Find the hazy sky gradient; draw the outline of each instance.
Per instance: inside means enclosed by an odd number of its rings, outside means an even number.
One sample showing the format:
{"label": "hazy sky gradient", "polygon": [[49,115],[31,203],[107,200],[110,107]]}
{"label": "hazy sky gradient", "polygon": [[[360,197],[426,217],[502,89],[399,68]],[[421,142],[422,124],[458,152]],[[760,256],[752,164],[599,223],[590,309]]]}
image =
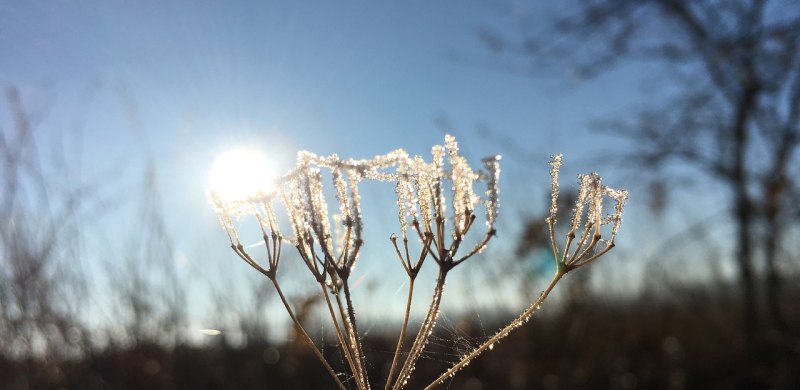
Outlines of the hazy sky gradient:
{"label": "hazy sky gradient", "polygon": [[[502,60],[484,48],[474,31],[486,25],[509,37],[518,32],[514,22],[524,17],[547,23],[545,10],[515,3],[414,1],[403,5],[368,2],[240,2],[211,5],[204,2],[65,1],[0,2],[0,86],[18,86],[30,110],[45,110],[39,140],[46,148],[60,131],[67,146],[78,153],[72,162],[85,180],[111,175],[108,180],[136,191],[148,160],[157,170],[166,221],[181,263],[200,275],[235,261],[205,199],[207,174],[214,157],[227,150],[244,145],[268,152],[281,173],[293,165],[295,151],[305,149],[320,154],[336,153],[345,157],[367,157],[399,148],[424,155],[450,131],[458,137],[465,154],[476,163],[485,155],[504,154],[501,221],[511,218],[507,232],[513,232],[517,216],[544,212],[547,189],[547,158],[552,153],[565,153],[565,181],[569,182],[575,173],[601,169],[610,185],[620,186],[618,172],[595,165],[595,157],[618,149],[615,140],[589,132],[589,122],[638,108],[641,97],[658,95],[640,85],[648,79],[645,68],[627,67],[586,83],[569,78],[569,69],[543,69],[527,77],[502,68]],[[105,232],[110,238],[125,234],[133,212],[123,207]],[[626,220],[636,225],[638,205],[636,193]],[[502,245],[513,245],[514,234],[501,231]],[[624,243],[634,226],[625,225],[620,236]],[[372,218],[392,224],[391,215]],[[7,110],[2,110],[4,127],[9,123]]]}

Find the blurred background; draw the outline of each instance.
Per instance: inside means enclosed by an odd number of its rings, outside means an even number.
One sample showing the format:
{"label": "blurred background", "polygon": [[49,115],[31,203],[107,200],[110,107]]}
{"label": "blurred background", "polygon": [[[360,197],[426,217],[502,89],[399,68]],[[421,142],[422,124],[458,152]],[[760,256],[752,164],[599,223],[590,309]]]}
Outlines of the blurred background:
{"label": "blurred background", "polygon": [[[457,375],[447,387],[469,389],[800,388],[800,152],[800,4],[787,0],[628,0],[413,2],[402,4],[243,1],[221,5],[182,2],[66,1],[0,2],[0,190],[0,388],[333,388],[333,384],[309,349],[298,338],[268,281],[234,256],[206,196],[209,172],[217,155],[243,147],[263,153],[277,174],[292,168],[297,150],[363,159],[399,148],[429,158],[430,147],[453,133],[463,153],[476,167],[482,157],[502,154],[501,205],[497,240],[451,275],[442,320],[410,388],[423,386],[534,300],[553,273],[544,220],[549,203],[549,156],[563,152],[562,194],[571,194],[576,173],[598,171],[609,186],[632,192],[615,250],[562,282],[536,318]],[[398,230],[392,188],[368,185],[363,191],[367,242],[354,275],[360,282],[354,292],[373,379],[382,383],[402,317],[405,282],[387,237]],[[295,255],[287,254],[283,271],[290,301],[325,353],[336,354],[322,310]],[[424,298],[412,317],[412,328],[423,320]]]}

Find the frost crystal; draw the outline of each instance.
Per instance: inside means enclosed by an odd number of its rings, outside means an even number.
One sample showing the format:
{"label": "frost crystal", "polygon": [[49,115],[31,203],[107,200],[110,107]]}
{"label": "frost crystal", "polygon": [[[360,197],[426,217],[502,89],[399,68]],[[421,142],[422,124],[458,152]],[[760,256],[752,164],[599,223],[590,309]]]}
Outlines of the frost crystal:
{"label": "frost crystal", "polygon": [[[411,157],[402,148],[368,159],[341,159],[336,154],[324,157],[305,151],[297,153],[297,166],[277,181],[275,195],[253,194],[245,200],[225,200],[215,193],[209,193],[209,198],[233,244],[239,242],[233,219],[243,215],[256,215],[265,235],[274,235],[294,245],[309,259],[315,259],[315,250],[340,262],[337,266],[352,267],[358,257],[363,229],[359,183],[364,179],[393,182],[397,196],[398,218],[403,239],[407,239],[408,228],[419,219],[424,232],[431,232],[431,226],[449,219],[446,215],[448,193],[453,211],[452,220],[454,237],[462,237],[471,226],[476,206],[481,205],[486,208],[486,225],[491,232],[498,216],[499,198],[499,156],[483,159],[486,172],[477,173],[459,153],[459,146],[454,136],[446,135],[443,145],[434,145],[431,150],[432,159],[428,164],[422,156]],[[341,225],[343,229],[332,227],[322,181],[330,175],[337,205],[338,216],[333,223]],[[294,238],[280,235],[277,217],[272,205],[276,197],[286,211]],[[485,198],[481,198],[473,191],[476,180],[486,182]]]}
{"label": "frost crystal", "polygon": [[[557,212],[558,188],[558,172],[563,158],[559,155],[552,158],[551,162],[552,190],[550,215],[547,220],[553,252],[559,266],[573,269],[592,262],[614,247],[614,241],[620,225],[624,206],[628,196],[628,192],[623,190],[616,190],[603,185],[600,176],[595,173],[578,175],[579,187],[578,194],[567,234],[567,240],[563,252],[558,251],[555,235],[555,216]],[[614,212],[610,215],[603,216],[605,198],[611,198],[614,202]],[[603,227],[611,224],[610,228]]]}
{"label": "frost crystal", "polygon": [[616,190],[606,187],[604,187],[605,193],[615,201],[615,205],[614,214],[610,218],[610,223],[612,223],[612,230],[609,242],[613,244],[616,235],[622,220],[621,216],[623,212],[624,206],[629,196],[628,191],[622,190]]}
{"label": "frost crystal", "polygon": [[499,181],[500,169],[499,162],[502,157],[498,155],[493,157],[483,159],[483,163],[487,169],[487,181],[486,200],[485,204],[486,208],[486,225],[492,230],[497,218],[499,206]]}
{"label": "frost crystal", "polygon": [[[570,228],[572,232],[579,228],[584,211],[584,207],[593,200],[594,197],[590,195],[590,192],[598,186],[601,179],[598,174],[592,173],[594,174],[586,174],[578,175],[579,183],[579,191]],[[591,211],[589,211],[590,216],[588,218],[590,223],[592,220],[591,215]]]}
{"label": "frost crystal", "polygon": [[549,217],[550,223],[556,223],[557,205],[557,201],[559,193],[559,184],[558,186],[560,168],[562,163],[563,155],[560,154],[552,156],[550,163],[551,167],[550,175],[551,173],[551,194],[550,213]]}

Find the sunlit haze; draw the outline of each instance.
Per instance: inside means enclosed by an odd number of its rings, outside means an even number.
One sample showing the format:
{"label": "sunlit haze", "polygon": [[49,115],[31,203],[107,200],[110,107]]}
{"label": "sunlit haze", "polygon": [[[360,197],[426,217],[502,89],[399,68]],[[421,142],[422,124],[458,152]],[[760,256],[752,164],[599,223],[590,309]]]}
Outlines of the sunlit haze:
{"label": "sunlit haze", "polygon": [[263,154],[253,150],[245,149],[238,149],[229,151],[217,157],[211,167],[209,175],[209,188],[225,200],[243,200],[250,196],[262,193],[268,193],[273,190],[275,177],[269,159]]}

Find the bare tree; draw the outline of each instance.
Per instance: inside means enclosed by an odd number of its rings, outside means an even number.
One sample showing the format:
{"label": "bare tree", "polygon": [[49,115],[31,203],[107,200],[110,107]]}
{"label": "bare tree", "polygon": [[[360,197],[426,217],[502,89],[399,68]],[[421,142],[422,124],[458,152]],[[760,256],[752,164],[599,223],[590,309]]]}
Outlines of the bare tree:
{"label": "bare tree", "polygon": [[[522,58],[570,60],[574,65],[575,74],[586,78],[630,61],[650,61],[663,65],[668,75],[679,82],[668,104],[647,108],[634,117],[615,122],[613,128],[632,142],[624,157],[628,164],[659,169],[674,163],[690,165],[727,187],[731,196],[730,216],[736,225],[736,235],[730,239],[735,246],[742,296],[743,328],[749,341],[758,333],[759,298],[755,258],[763,254],[765,274],[765,300],[774,328],[788,330],[780,310],[781,282],[779,263],[787,225],[797,211],[798,181],[793,179],[800,171],[797,149],[800,142],[800,3],[787,1],[747,0],[726,1],[706,0],[579,0],[576,7],[567,6],[548,32],[549,42],[543,42],[535,33],[508,41],[483,28],[478,35],[492,51],[507,50]],[[552,40],[552,32],[560,38]]]}

